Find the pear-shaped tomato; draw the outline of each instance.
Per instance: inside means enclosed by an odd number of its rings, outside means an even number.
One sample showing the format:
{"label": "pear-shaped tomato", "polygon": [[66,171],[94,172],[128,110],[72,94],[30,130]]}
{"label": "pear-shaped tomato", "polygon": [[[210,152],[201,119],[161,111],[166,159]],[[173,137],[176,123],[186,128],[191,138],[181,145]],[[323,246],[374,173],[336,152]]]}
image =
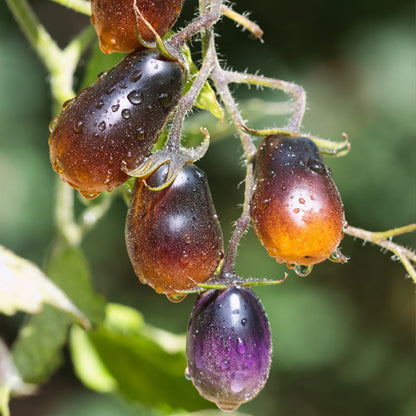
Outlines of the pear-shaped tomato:
{"label": "pear-shaped tomato", "polygon": [[276,258],[279,263],[286,262],[289,266],[302,265],[309,266],[322,261],[329,257],[337,248],[343,236],[343,228],[345,224],[343,205],[339,194],[330,172],[323,163],[317,147],[310,139],[303,137],[292,137],[280,134],[266,137],[260,145],[255,160],[255,188],[252,200],[251,214],[257,236],[268,251],[269,255]]}
{"label": "pear-shaped tomato", "polygon": [[268,377],[271,361],[271,354],[272,350],[270,329],[268,320],[260,301],[251,289],[237,286],[233,286],[224,290],[210,290],[199,297],[192,312],[188,327],[186,352],[188,366],[187,371],[193,383],[203,397],[215,403],[224,411],[232,411],[237,409],[241,404],[254,398],[264,386]]}
{"label": "pear-shaped tomato", "polygon": [[[91,0],[91,22],[94,26],[98,36],[101,50],[105,53],[120,52],[130,52],[141,46],[137,36],[136,27],[136,20],[133,6],[135,0]],[[162,38],[173,26],[181,11],[184,0],[136,0],[136,5],[143,16],[153,27]],[[137,27],[142,38],[147,41],[153,41],[154,37],[143,21],[137,20]]]}
{"label": "pear-shaped tomato", "polygon": [[110,191],[126,181],[127,175],[120,169],[124,166],[129,169],[137,168],[150,153],[159,134],[180,98],[185,75],[177,62],[165,59],[155,49],[139,52],[134,52],[126,57],[116,66],[97,78],[96,82],[83,90],[73,99],[65,104],[61,113],[51,124],[51,135],[49,139],[51,161],[54,168],[60,175],[63,180],[87,197],[93,197],[105,190]]}
{"label": "pear-shaped tomato", "polygon": [[163,165],[146,179],[137,179],[135,184],[126,222],[126,242],[128,253],[134,269],[141,282],[149,284],[159,293],[165,293],[173,301],[182,299],[181,291],[191,289],[212,277],[223,255],[223,243],[222,234],[204,172],[192,164],[186,164],[172,183],[161,191],[153,191],[147,187],[159,187],[166,179],[168,165]]}

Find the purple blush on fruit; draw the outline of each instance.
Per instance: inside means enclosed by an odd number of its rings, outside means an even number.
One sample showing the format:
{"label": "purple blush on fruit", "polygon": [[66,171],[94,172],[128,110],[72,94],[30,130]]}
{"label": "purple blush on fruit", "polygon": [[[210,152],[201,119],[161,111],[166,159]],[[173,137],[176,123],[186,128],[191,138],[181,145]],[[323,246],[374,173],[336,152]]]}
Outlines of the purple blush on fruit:
{"label": "purple blush on fruit", "polygon": [[215,403],[222,411],[234,411],[243,403],[252,399],[262,390],[268,377],[271,361],[271,354],[272,350],[270,326],[264,310],[258,298],[251,289],[238,286],[232,286],[224,290],[210,290],[199,296],[193,310],[188,327],[186,354],[187,352],[188,375],[199,392],[203,397]]}

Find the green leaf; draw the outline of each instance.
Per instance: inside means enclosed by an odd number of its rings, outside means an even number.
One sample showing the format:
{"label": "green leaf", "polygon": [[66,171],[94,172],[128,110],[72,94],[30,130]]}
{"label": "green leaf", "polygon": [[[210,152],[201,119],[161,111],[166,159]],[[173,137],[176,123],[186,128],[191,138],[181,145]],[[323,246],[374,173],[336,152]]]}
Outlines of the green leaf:
{"label": "green leaf", "polygon": [[62,363],[62,357],[61,350],[67,339],[67,333],[69,325],[72,321],[68,315],[47,305],[40,314],[32,316],[28,321],[21,329],[12,349],[14,359],[19,372],[25,381],[34,383],[46,381],[49,377]]}
{"label": "green leaf", "polygon": [[[73,321],[69,315],[51,307],[46,307],[40,314],[32,316],[21,329],[17,339],[13,346],[13,356],[17,367],[24,380],[33,382],[46,381],[62,361],[61,349],[65,344],[67,339],[69,326]],[[89,270],[82,252],[77,249],[71,248],[53,254],[48,267],[48,273],[51,278],[74,302],[93,324],[99,323],[104,318],[104,300],[93,291],[90,282]]]}
{"label": "green leaf", "polygon": [[91,280],[89,268],[86,260],[81,250],[77,248],[69,248],[69,249],[53,254],[48,267],[48,275],[68,296],[73,302],[85,315],[93,325],[99,323],[104,319],[105,309],[105,301],[103,297],[95,292],[91,284]]}
{"label": "green leaf", "polygon": [[61,289],[51,282],[45,274],[34,264],[16,255],[4,247],[0,245],[0,312],[11,315],[18,311],[22,311],[30,313],[37,313],[41,311],[44,303],[50,304],[71,314],[80,322],[84,325],[88,325],[86,318]]}
{"label": "green leaf", "polygon": [[[218,102],[214,91],[210,85],[208,81],[206,81],[203,86],[200,92],[194,105],[196,107],[208,111],[218,119],[223,120],[224,118],[224,112],[221,106]],[[189,75],[186,83],[184,89],[184,94],[189,91],[193,83],[194,79],[198,73],[198,70],[192,59],[190,50],[188,46],[185,46],[182,51],[186,59],[189,66]]]}
{"label": "green leaf", "polygon": [[[71,349],[76,373],[85,384],[100,391],[103,387],[100,380],[92,380],[92,374],[81,364],[89,357],[94,356],[92,365],[95,377],[99,378],[104,375],[109,383],[107,387],[113,389],[109,381],[116,383],[115,390],[130,400],[163,409],[181,409],[193,411],[211,406],[202,399],[191,383],[184,378],[184,371],[186,366],[185,349],[185,338],[148,325],[144,323],[140,314],[134,309],[120,305],[112,304],[107,306],[106,317],[103,325],[81,337],[79,335],[81,329],[77,329],[71,337]],[[81,339],[82,344],[75,345]],[[80,357],[85,351],[86,357]]]}
{"label": "green leaf", "polygon": [[90,85],[95,82],[98,75],[103,72],[109,70],[121,61],[126,54],[115,53],[109,54],[104,54],[100,49],[97,42],[96,42],[92,49],[91,57],[88,61],[84,75],[81,83],[81,87],[83,88]]}

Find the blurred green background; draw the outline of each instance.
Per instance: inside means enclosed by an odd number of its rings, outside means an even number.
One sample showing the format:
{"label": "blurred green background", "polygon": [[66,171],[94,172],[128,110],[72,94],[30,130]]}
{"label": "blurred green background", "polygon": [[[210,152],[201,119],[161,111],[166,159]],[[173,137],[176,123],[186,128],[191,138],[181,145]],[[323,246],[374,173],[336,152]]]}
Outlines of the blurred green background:
{"label": "blurred green background", "polygon": [[[301,84],[308,92],[308,110],[303,123],[304,131],[325,138],[341,139],[343,131],[349,135],[353,150],[344,158],[327,159],[344,202],[347,220],[351,225],[377,231],[415,222],[415,187],[416,169],[414,5],[408,1],[365,0],[348,2],[316,1],[280,2],[265,0],[257,5],[245,0],[237,2],[235,9],[240,12],[249,10],[265,32],[263,45],[224,18],[217,26],[219,51],[226,64],[236,70],[255,72]],[[278,287],[255,289],[267,311],[273,332],[274,358],[269,381],[259,397],[241,408],[242,412],[257,416],[294,415],[381,415],[408,416],[416,414],[415,394],[416,380],[414,354],[415,339],[414,288],[400,263],[391,261],[391,254],[346,236],[342,244],[343,253],[351,258],[347,265],[339,265],[328,262],[316,266],[308,278],[300,278],[290,271],[288,280]],[[0,243],[40,265],[54,237],[53,222],[54,188],[57,176],[50,167],[47,142],[51,107],[47,73],[19,30],[5,4],[0,2]],[[184,333],[194,300],[193,295],[179,304],[173,304],[138,282],[129,263],[124,244],[125,203],[118,197],[108,214],[88,236],[83,244],[93,274],[95,287],[110,301],[133,306],[142,312],[147,322],[176,333]],[[88,392],[75,377],[68,361],[35,396],[12,401],[12,416],[64,416],[69,415],[108,416],[152,415],[151,411],[126,404],[117,398]],[[240,161],[242,151],[239,142],[212,118],[198,112],[194,117],[211,131],[213,142],[206,156],[198,164],[207,173],[226,241],[240,212],[243,188],[240,184],[244,174]],[[269,258],[251,229],[241,243],[236,269],[242,277],[281,278],[287,269]],[[53,37],[62,45],[89,23],[89,19],[46,0],[30,1]],[[276,92],[232,88],[251,127],[281,126],[285,119],[268,114],[268,106],[251,101],[254,97],[271,102],[285,97]],[[0,317],[0,336],[10,344],[16,335],[22,316]],[[191,19],[197,1],[187,0],[178,27]],[[415,247],[414,234],[398,237],[397,241],[408,247]],[[81,83],[83,67],[78,74]]]}

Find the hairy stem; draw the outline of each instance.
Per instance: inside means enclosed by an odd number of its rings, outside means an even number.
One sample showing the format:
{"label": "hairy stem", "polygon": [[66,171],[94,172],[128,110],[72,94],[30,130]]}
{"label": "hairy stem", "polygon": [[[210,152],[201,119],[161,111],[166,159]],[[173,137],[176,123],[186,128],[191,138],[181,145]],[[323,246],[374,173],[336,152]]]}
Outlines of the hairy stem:
{"label": "hairy stem", "polygon": [[364,241],[371,242],[395,254],[401,262],[412,279],[416,284],[416,271],[414,265],[411,263],[416,263],[416,255],[414,252],[399,245],[390,240],[391,237],[408,232],[414,231],[416,228],[416,224],[412,224],[407,226],[402,227],[383,232],[372,232],[354,227],[349,226],[344,230],[345,234],[362,239]]}

